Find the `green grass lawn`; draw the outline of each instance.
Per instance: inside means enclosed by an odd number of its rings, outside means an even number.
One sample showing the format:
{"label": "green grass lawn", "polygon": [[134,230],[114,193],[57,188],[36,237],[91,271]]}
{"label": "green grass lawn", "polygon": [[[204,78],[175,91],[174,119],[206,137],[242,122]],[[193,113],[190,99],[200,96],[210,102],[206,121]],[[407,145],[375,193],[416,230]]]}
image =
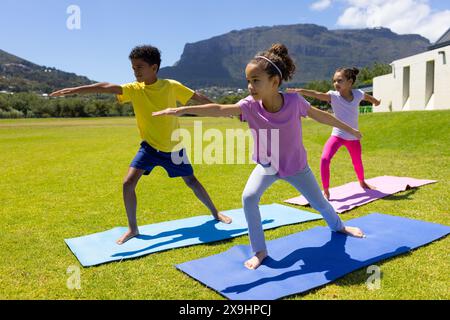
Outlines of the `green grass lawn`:
{"label": "green grass lawn", "polygon": [[[0,210],[1,214],[0,253],[0,299],[224,299],[220,295],[175,269],[176,264],[222,252],[236,245],[248,244],[248,237],[244,236],[221,242],[171,250],[134,259],[81,269],[81,290],[69,290],[66,283],[69,276],[67,268],[80,265],[63,240],[127,225],[121,191],[123,178],[140,142],[134,119],[124,118],[78,119],[0,120]],[[363,158],[367,177],[391,175],[440,180],[438,183],[407,191],[358,208],[342,215],[343,221],[363,216],[371,212],[379,212],[450,225],[449,206],[449,140],[450,111],[366,114],[360,116],[360,125],[363,136]],[[449,236],[410,253],[378,263],[382,272],[381,289],[370,291],[365,283],[369,276],[365,268],[354,272],[329,285],[288,299],[450,299],[449,282]],[[138,186],[138,220],[140,225],[207,214],[207,211],[180,179],[169,179],[163,169],[157,168],[150,176],[142,179]],[[197,175],[221,211],[241,207],[241,192],[254,165],[203,165],[194,166]],[[319,164],[322,148],[332,129],[306,119],[303,123],[303,132],[310,165],[320,180]],[[356,180],[350,159],[345,149],[341,149],[332,162],[332,186]],[[261,204],[279,203],[297,195],[296,189],[283,182],[276,182],[263,196]],[[326,224],[323,220],[266,230],[267,241]],[[234,119],[203,119],[203,128],[242,128],[247,126]],[[192,130],[194,118],[182,118],[182,126]]]}

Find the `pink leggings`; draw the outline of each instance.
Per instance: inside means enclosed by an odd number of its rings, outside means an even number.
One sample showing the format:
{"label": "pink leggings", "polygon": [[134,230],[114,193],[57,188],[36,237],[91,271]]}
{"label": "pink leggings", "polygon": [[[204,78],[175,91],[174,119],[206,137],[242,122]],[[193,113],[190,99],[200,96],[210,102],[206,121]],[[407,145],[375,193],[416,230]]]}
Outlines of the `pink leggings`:
{"label": "pink leggings", "polygon": [[341,146],[345,146],[349,152],[351,157],[354,168],[359,181],[364,181],[364,170],[361,156],[362,152],[361,144],[359,140],[346,140],[335,136],[331,136],[326,143],[324,147],[321,159],[321,172],[322,184],[324,189],[329,189],[330,173],[330,164],[331,160]]}

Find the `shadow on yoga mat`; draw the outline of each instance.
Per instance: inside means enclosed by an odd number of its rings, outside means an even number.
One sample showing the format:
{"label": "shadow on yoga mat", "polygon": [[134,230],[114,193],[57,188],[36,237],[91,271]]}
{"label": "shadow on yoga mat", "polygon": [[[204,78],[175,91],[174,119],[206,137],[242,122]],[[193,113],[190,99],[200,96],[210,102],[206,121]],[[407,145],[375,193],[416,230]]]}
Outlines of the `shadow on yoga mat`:
{"label": "shadow on yoga mat", "polygon": [[225,252],[220,254],[184,263],[176,266],[180,270],[230,299],[255,300],[270,300],[304,292],[331,282],[353,271],[375,263],[404,253],[445,236],[450,232],[450,227],[437,224],[376,213],[349,221],[345,224],[359,227],[364,231],[367,237],[363,239],[353,238],[340,233],[331,232],[327,227],[318,227],[305,231],[267,242],[269,256],[257,270],[247,270],[242,263],[253,255],[249,246],[236,246]]}
{"label": "shadow on yoga mat", "polygon": [[[336,212],[341,213],[362,205],[367,204],[373,201],[391,196],[396,193],[408,190],[432,183],[436,183],[436,180],[423,180],[406,177],[384,176],[365,180],[368,184],[376,188],[376,190],[365,189],[361,188],[358,182],[351,182],[341,186],[335,187],[330,189],[330,204],[332,205]],[[297,197],[286,200],[284,202],[295,205],[308,206],[309,204],[308,200],[302,196]],[[389,200],[403,199],[400,197],[386,198]]]}
{"label": "shadow on yoga mat", "polygon": [[[210,216],[199,216],[147,225],[139,227],[140,235],[128,241],[122,245],[117,245],[116,241],[128,228],[121,227],[98,233],[76,238],[66,239],[65,242],[83,266],[91,266],[114,261],[138,257],[160,251],[192,245],[219,241],[247,234],[248,228],[242,208],[233,210],[223,211],[223,213],[230,216],[234,221],[230,224],[219,223]],[[260,206],[261,215],[264,229],[268,229],[291,224],[321,219],[321,215],[278,204]]]}

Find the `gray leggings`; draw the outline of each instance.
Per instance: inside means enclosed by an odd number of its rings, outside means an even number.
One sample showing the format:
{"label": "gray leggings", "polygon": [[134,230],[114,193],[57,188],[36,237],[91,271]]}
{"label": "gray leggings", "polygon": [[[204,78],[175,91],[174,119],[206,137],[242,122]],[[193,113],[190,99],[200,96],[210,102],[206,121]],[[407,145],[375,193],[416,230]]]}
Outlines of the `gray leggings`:
{"label": "gray leggings", "polygon": [[341,231],[345,226],[333,208],[325,198],[322,193],[320,188],[309,166],[296,174],[285,178],[281,178],[276,175],[267,174],[271,168],[266,168],[258,164],[251,174],[244,189],[242,197],[243,207],[248,225],[250,241],[254,253],[266,250],[266,246],[259,208],[259,202],[262,195],[268,187],[269,187],[276,181],[280,179],[286,181],[296,188],[309,202],[314,209],[320,212],[330,228],[334,231]]}

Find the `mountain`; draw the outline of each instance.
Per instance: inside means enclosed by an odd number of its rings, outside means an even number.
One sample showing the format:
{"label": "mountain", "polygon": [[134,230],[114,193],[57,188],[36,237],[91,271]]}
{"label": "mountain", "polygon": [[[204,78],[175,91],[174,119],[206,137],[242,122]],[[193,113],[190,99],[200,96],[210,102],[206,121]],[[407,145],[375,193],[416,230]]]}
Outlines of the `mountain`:
{"label": "mountain", "polygon": [[[228,33],[195,43],[186,44],[181,58],[173,67],[160,68],[159,77],[176,79],[193,88],[201,88],[214,86],[231,87],[246,87],[244,70],[247,63],[255,54],[266,49],[276,42],[285,43],[297,64],[297,73],[291,84],[304,84],[313,80],[330,79],[336,68],[343,66],[369,67],[375,62],[386,63],[427,50],[431,44],[427,39],[417,35],[398,35],[385,28],[350,30],[330,30],[321,26],[310,24],[265,27],[257,27]],[[1,50],[0,51],[0,90],[17,92],[26,91],[49,93],[57,89],[94,83],[86,77],[35,64]]]}
{"label": "mountain", "polygon": [[195,43],[186,44],[181,58],[174,66],[162,68],[159,73],[159,77],[176,79],[193,88],[213,86],[242,87],[246,86],[244,71],[246,64],[255,54],[268,48],[274,43],[279,42],[284,43],[288,48],[297,65],[298,70],[292,83],[303,84],[313,80],[330,79],[337,67],[346,66],[367,67],[376,62],[383,63],[389,63],[397,59],[425,51],[430,44],[429,40],[419,35],[399,35],[386,28],[342,30],[330,30],[321,26],[310,24],[299,24],[270,27],[257,27],[238,31],[234,31],[206,40]]}
{"label": "mountain", "polygon": [[77,86],[94,83],[86,77],[75,75],[77,74],[64,72],[56,69],[38,65],[8,53],[4,51],[0,50],[0,91],[7,91],[16,92],[31,91],[45,93],[49,93],[60,88]]}

